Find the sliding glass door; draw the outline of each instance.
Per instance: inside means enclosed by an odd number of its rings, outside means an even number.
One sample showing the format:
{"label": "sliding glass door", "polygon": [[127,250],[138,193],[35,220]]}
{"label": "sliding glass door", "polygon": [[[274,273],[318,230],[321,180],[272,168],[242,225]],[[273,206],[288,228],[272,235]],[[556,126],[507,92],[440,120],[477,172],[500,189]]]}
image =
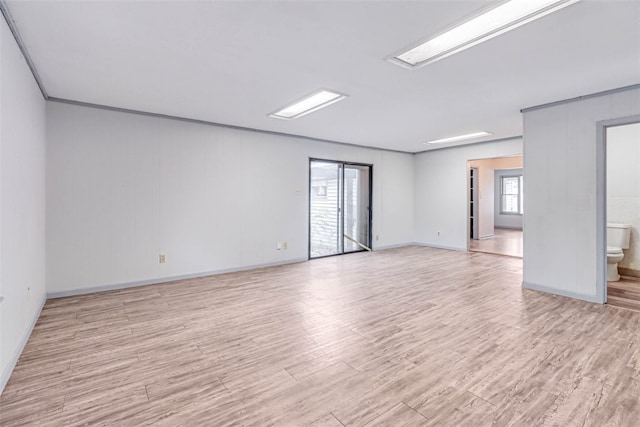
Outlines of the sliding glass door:
{"label": "sliding glass door", "polygon": [[314,258],[366,250],[370,250],[371,243],[371,190],[372,174],[370,165],[311,159],[310,164],[309,249],[309,257]]}
{"label": "sliding glass door", "polygon": [[310,247],[310,258],[333,255],[340,253],[340,239],[341,223],[340,218],[341,196],[341,190],[340,186],[342,173],[342,165],[338,163],[312,160],[310,168],[310,233],[309,237]]}
{"label": "sliding glass door", "polygon": [[343,227],[343,252],[351,252],[365,250],[370,248],[370,214],[371,174],[371,166],[359,165],[348,165],[346,163],[343,167],[343,212],[344,214],[342,219]]}

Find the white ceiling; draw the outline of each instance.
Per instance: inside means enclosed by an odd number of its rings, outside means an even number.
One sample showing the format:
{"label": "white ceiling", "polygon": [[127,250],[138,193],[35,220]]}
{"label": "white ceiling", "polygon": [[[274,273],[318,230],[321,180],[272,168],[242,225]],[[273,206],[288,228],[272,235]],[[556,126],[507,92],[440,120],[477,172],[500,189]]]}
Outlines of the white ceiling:
{"label": "white ceiling", "polygon": [[[479,141],[522,135],[522,108],[640,83],[640,0],[585,0],[441,61],[411,71],[389,63],[384,58],[471,15],[496,1],[197,1],[39,1],[5,0],[17,29],[50,97],[136,110],[382,148],[414,152],[437,148],[443,145],[424,145],[424,141],[482,130],[495,134]],[[348,94],[349,98],[322,110],[291,121],[270,118],[267,114],[321,87]]]}

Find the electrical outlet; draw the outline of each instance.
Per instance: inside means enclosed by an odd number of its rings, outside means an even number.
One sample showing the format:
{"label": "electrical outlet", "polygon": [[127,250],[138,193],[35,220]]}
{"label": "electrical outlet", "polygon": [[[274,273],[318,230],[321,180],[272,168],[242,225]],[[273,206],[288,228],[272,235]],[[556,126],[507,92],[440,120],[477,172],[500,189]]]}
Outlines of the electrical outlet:
{"label": "electrical outlet", "polygon": [[376,235],[376,239],[374,240],[378,241],[379,239],[379,235]]}
{"label": "electrical outlet", "polygon": [[160,255],[159,253],[159,263],[166,263],[166,254],[161,253]]}
{"label": "electrical outlet", "polygon": [[282,243],[278,242],[276,245],[276,249],[278,250],[282,250]]}
{"label": "electrical outlet", "polygon": [[437,234],[437,236],[440,236],[440,231],[438,231]]}
{"label": "electrical outlet", "polygon": [[288,244],[289,243],[285,242],[283,244],[283,249],[286,249],[284,250],[288,249]]}

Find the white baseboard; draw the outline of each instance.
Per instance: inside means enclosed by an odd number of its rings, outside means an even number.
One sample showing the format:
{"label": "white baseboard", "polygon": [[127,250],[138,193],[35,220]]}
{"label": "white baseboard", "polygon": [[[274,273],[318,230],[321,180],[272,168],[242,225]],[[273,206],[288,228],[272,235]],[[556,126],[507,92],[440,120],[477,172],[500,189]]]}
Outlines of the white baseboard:
{"label": "white baseboard", "polygon": [[494,228],[500,229],[504,229],[517,230],[522,231],[523,229],[522,227],[516,226],[502,226],[504,225],[497,226],[497,224]]}
{"label": "white baseboard", "polygon": [[600,301],[596,295],[589,295],[577,293],[574,292],[556,289],[545,286],[523,281],[522,286],[523,288],[557,295],[571,298],[585,301],[600,304],[604,304],[604,301]]}
{"label": "white baseboard", "polygon": [[8,382],[22,352],[35,326],[47,299],[45,294],[38,308],[35,312],[28,326],[25,330],[7,365],[3,371],[0,380],[0,396]]}
{"label": "white baseboard", "polygon": [[81,295],[106,291],[124,289],[134,287],[170,282],[180,280],[210,276],[215,275],[276,266],[296,263],[301,262],[306,262],[308,258],[297,258],[294,259],[278,262],[255,265],[196,273],[166,277],[148,279],[137,281],[116,283],[91,287],[74,289],[65,291],[61,291],[48,293],[47,297],[51,299],[64,297]]}

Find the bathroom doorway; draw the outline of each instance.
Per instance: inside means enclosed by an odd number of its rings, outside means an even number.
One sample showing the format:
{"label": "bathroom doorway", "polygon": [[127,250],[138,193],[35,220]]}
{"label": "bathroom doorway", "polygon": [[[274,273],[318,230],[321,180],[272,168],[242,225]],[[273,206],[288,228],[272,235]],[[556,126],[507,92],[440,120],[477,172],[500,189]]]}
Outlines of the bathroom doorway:
{"label": "bathroom doorway", "polygon": [[639,236],[640,224],[640,155],[640,120],[631,118],[610,122],[603,126],[601,131],[604,141],[604,174],[605,182],[602,189],[605,196],[603,205],[604,213],[604,256],[606,265],[604,269],[605,300],[608,304],[634,310],[640,311],[640,240]]}
{"label": "bathroom doorway", "polygon": [[468,201],[468,213],[467,250],[474,252],[483,252],[522,258],[523,246],[523,217],[524,211],[523,198],[524,184],[522,155],[505,157],[469,160],[467,165]]}

